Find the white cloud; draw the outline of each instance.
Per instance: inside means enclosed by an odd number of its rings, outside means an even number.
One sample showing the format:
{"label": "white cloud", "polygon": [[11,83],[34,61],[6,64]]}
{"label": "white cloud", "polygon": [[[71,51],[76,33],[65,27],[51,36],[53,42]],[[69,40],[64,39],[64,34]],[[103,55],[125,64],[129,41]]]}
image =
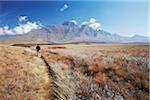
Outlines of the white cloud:
{"label": "white cloud", "polygon": [[88,21],[91,23],[95,23],[96,21],[96,19],[94,18],[92,18]]}
{"label": "white cloud", "polygon": [[60,7],[60,11],[63,11],[69,8],[70,7],[66,4],[65,3],[61,9]]}
{"label": "white cloud", "polygon": [[34,29],[40,29],[42,26],[40,22],[38,21],[39,22],[35,22],[27,21],[26,19],[26,22],[18,25],[15,27],[11,29],[10,30],[9,26],[5,25],[7,26],[1,27],[0,28],[0,35],[5,35],[6,34],[10,35],[23,34],[27,33],[33,30]]}
{"label": "white cloud", "polygon": [[77,21],[76,20],[72,20],[69,22],[73,22],[76,26],[77,25]]}
{"label": "white cloud", "polygon": [[82,25],[87,25],[93,29],[98,31],[101,30],[101,23],[97,22],[98,21],[94,18],[91,18],[88,22],[86,21],[82,22]]}
{"label": "white cloud", "polygon": [[101,24],[96,22],[95,23],[91,23],[90,22],[89,27],[93,28],[93,29],[98,31],[99,30],[101,29]]}
{"label": "white cloud", "polygon": [[34,29],[40,29],[42,27],[36,22],[31,22],[29,21],[25,24],[21,24],[17,26],[13,29],[16,34],[24,34],[29,32],[33,30]]}
{"label": "white cloud", "polygon": [[89,23],[85,21],[84,22],[83,21],[81,25],[85,25]]}
{"label": "white cloud", "polygon": [[6,26],[0,28],[0,35],[13,34],[12,30],[8,28],[10,27],[6,25]]}
{"label": "white cloud", "polygon": [[18,18],[20,22],[25,21],[27,21],[27,16],[19,16],[19,18]]}

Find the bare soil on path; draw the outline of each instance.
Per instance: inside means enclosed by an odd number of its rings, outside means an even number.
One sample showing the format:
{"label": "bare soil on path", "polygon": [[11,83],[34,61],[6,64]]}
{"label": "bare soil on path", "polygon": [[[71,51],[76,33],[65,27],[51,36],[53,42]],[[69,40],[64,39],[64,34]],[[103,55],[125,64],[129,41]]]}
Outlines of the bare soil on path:
{"label": "bare soil on path", "polygon": [[39,57],[37,57],[35,51],[31,50],[28,48],[19,47],[9,46],[0,46],[0,99],[3,100],[49,100],[51,96],[52,92],[52,84],[51,76],[48,74],[48,70],[46,65],[44,61]]}

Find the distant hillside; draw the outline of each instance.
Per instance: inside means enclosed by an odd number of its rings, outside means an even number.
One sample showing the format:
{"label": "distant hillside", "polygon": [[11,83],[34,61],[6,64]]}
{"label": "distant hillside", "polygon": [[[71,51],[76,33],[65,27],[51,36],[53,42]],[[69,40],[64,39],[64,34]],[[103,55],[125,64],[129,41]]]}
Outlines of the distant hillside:
{"label": "distant hillside", "polygon": [[74,22],[67,21],[60,25],[54,25],[41,28],[42,29],[33,30],[30,32],[26,34],[16,35],[1,35],[0,37],[0,41],[18,41],[35,42],[46,42],[51,43],[74,42],[148,42],[149,37],[139,36],[141,35],[136,35],[132,37],[124,37],[117,34],[112,34],[108,32],[102,30],[98,30],[98,31],[93,29],[87,25],[85,24],[81,26],[76,25]]}

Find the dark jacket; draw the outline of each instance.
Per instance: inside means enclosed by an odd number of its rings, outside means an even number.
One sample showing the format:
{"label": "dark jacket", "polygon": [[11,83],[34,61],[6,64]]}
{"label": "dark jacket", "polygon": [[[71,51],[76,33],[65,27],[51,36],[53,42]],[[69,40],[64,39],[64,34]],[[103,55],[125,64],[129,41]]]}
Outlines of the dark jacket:
{"label": "dark jacket", "polygon": [[40,46],[36,46],[36,50],[39,51],[40,50]]}

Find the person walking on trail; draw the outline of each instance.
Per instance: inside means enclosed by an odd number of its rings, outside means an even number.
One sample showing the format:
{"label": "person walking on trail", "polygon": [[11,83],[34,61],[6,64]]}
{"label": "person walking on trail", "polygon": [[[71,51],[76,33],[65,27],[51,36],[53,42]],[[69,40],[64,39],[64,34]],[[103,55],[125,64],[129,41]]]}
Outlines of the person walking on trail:
{"label": "person walking on trail", "polygon": [[37,57],[39,54],[39,52],[41,48],[40,47],[38,43],[36,47]]}

